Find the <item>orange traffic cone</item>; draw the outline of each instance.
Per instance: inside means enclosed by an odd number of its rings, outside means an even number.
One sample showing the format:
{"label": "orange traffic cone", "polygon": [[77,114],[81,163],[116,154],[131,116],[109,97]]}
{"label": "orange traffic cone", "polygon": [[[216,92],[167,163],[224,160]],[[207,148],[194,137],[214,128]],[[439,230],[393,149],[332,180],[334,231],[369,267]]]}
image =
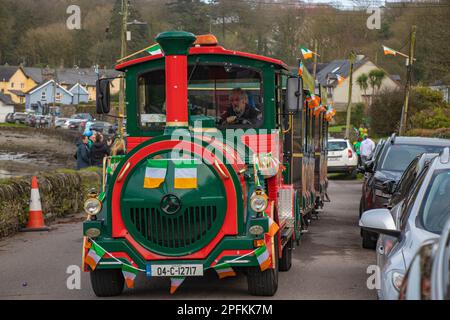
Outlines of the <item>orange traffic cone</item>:
{"label": "orange traffic cone", "polygon": [[49,227],[45,226],[41,203],[38,186],[36,176],[33,176],[31,186],[30,210],[29,215],[28,223],[26,227],[20,231],[49,231],[50,229]]}

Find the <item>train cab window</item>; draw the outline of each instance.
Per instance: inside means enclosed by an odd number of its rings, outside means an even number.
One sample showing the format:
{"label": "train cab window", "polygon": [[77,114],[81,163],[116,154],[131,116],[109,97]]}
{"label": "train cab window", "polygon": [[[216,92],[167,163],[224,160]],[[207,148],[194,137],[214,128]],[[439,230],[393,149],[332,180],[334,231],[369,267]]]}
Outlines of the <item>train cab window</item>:
{"label": "train cab window", "polygon": [[139,76],[138,81],[138,117],[141,128],[152,129],[162,129],[165,125],[166,118],[165,105],[165,69],[157,69],[145,73]]}
{"label": "train cab window", "polygon": [[189,66],[188,74],[189,78],[188,91],[188,105],[191,116],[205,116],[213,118],[217,127],[223,128],[258,127],[262,125],[263,117],[262,77],[258,71],[240,66],[236,66],[229,64],[198,64]]}

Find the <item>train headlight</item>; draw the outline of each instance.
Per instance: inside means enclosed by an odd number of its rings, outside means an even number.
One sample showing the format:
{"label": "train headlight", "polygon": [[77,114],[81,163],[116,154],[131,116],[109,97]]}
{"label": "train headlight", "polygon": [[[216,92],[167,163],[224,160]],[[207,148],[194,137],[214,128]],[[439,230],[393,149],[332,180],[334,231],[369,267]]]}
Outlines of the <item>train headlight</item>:
{"label": "train headlight", "polygon": [[250,199],[250,204],[253,211],[260,213],[258,212],[262,212],[267,208],[268,202],[268,198],[263,189],[257,189],[252,195]]}
{"label": "train headlight", "polygon": [[90,198],[84,202],[84,209],[87,214],[91,216],[93,216],[97,215],[100,211],[102,207],[102,205],[100,201],[98,199],[94,198]]}

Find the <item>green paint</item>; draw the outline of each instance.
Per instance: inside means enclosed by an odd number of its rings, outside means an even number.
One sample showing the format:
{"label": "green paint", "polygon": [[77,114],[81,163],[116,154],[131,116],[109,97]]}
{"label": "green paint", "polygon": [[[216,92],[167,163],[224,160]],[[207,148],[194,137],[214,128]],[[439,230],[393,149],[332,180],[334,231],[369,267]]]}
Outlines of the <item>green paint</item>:
{"label": "green paint", "polygon": [[196,38],[194,34],[188,32],[180,31],[170,31],[166,32],[163,32],[157,35],[155,39],[161,46],[163,51],[165,55],[187,55],[190,46],[195,42]]}

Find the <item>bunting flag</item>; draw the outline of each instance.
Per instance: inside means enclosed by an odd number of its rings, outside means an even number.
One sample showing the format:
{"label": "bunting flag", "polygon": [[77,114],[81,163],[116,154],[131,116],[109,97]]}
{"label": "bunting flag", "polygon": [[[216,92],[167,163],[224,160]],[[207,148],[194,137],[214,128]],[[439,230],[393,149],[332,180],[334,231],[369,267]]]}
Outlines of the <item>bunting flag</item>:
{"label": "bunting flag", "polygon": [[162,54],[162,50],[159,44],[156,44],[152,46],[145,50],[147,52],[151,55],[153,55]]}
{"label": "bunting flag", "polygon": [[85,258],[85,263],[89,265],[92,270],[96,270],[95,269],[98,263],[105,254],[107,252],[94,243],[92,243],[90,248]]}
{"label": "bunting flag", "polygon": [[322,105],[320,105],[315,108],[314,109],[314,114],[317,118],[320,114],[320,113],[326,111],[326,108]]}
{"label": "bunting flag", "polygon": [[302,61],[300,61],[299,66],[298,72],[298,76],[301,77],[303,74],[303,65]]}
{"label": "bunting flag", "polygon": [[223,278],[236,276],[236,273],[228,263],[222,263],[224,264],[219,264],[213,267],[214,269],[217,273],[219,277],[219,279],[223,279]]}
{"label": "bunting flag", "polygon": [[337,79],[338,84],[341,84],[345,79],[345,78],[337,74],[336,73]]}
{"label": "bunting flag", "polygon": [[330,106],[327,106],[325,116],[325,120],[327,121],[331,121],[335,114],[336,114],[336,110]]}
{"label": "bunting flag", "polygon": [[178,160],[174,161],[175,166],[174,181],[174,189],[193,189],[197,188],[197,164],[195,159],[188,160],[184,159],[182,160]]}
{"label": "bunting flag", "polygon": [[384,56],[385,55],[392,55],[396,56],[398,52],[390,48],[383,45]]}
{"label": "bunting flag", "polygon": [[170,294],[174,294],[178,288],[183,282],[185,279],[185,277],[171,277],[171,283]]}
{"label": "bunting flag", "polygon": [[157,188],[164,182],[167,171],[167,160],[163,159],[147,159],[147,165],[145,173],[144,184],[144,188],[151,189]]}
{"label": "bunting flag", "polygon": [[313,56],[313,52],[307,48],[305,47],[301,47],[301,52],[305,60],[308,59],[312,58]]}
{"label": "bunting flag", "polygon": [[266,214],[267,217],[269,221],[269,229],[267,233],[269,236],[273,237],[278,232],[279,228],[278,224],[269,216]]}
{"label": "bunting flag", "polygon": [[313,109],[319,106],[321,101],[320,97],[314,94],[308,93],[307,92],[306,100],[308,104],[309,108]]}
{"label": "bunting flag", "polygon": [[265,245],[264,245],[254,251],[256,252],[254,252],[260,266],[261,271],[264,271],[270,267],[271,263],[271,259],[268,251]]}
{"label": "bunting flag", "polygon": [[137,275],[138,271],[137,269],[133,267],[126,264],[122,264],[122,272],[125,279],[126,284],[129,289],[134,288],[134,281]]}

